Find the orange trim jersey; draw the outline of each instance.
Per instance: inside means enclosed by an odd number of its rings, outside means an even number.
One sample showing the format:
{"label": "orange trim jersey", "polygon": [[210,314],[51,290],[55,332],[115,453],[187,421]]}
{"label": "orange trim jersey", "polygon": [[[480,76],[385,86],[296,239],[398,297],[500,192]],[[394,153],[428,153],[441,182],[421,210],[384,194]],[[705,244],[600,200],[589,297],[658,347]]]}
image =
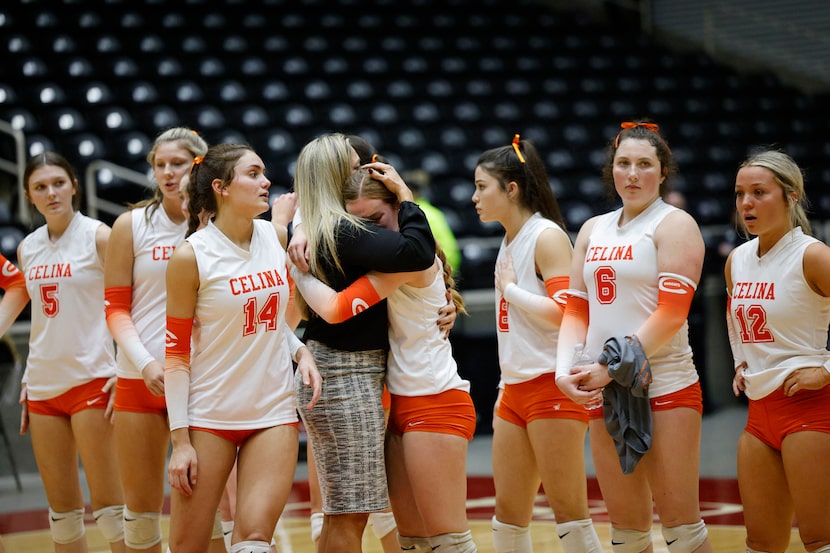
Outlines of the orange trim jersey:
{"label": "orange trim jersey", "polygon": [[40,227],[23,239],[20,248],[20,263],[31,302],[31,325],[26,372],[28,398],[34,400],[44,400],[59,396],[74,387],[98,378],[106,378],[115,375],[114,343],[106,323],[104,308],[104,268],[96,248],[96,232],[102,223],[76,212],[64,234],[54,241],[50,240],[46,225]]}
{"label": "orange trim jersey", "polygon": [[[583,277],[587,289],[589,306],[589,324],[584,353],[588,359],[597,359],[607,338],[633,335],[658,308],[659,278],[654,233],[665,217],[677,209],[658,198],[635,218],[622,226],[618,224],[622,216],[621,208],[597,218],[590,235],[583,267]],[[683,389],[698,381],[688,335],[688,321],[682,327],[672,339],[649,358],[653,376],[649,397],[657,397]]]}
{"label": "orange trim jersey", "polygon": [[830,319],[830,298],[824,297],[812,290],[805,280],[803,269],[803,251],[818,240],[803,233],[799,226],[783,236],[767,253],[758,258],[758,238],[737,247],[732,254],[731,269],[730,314],[747,367],[744,371],[747,398],[759,399],[768,395],[780,387],[791,372],[802,367],[821,366],[830,360],[827,344]]}
{"label": "orange trim jersey", "polygon": [[438,259],[439,269],[429,286],[420,288],[406,285],[400,287],[388,297],[387,304],[390,327],[389,333],[390,349],[387,366],[386,384],[390,393],[394,395],[413,396],[434,395],[453,389],[469,392],[471,384],[459,376],[449,340],[443,337],[437,322],[440,309],[446,305],[446,290],[441,263]]}
{"label": "orange trim jersey", "polygon": [[[496,291],[497,336],[501,377],[505,384],[516,384],[531,380],[543,374],[555,372],[559,326],[510,304]],[[503,238],[497,258],[497,263],[508,255],[512,256],[518,287],[543,297],[548,297],[545,283],[537,276],[535,268],[535,253],[538,237],[543,231],[553,228],[565,233],[563,229],[554,222],[536,213],[526,221],[509,245]]]}
{"label": "orange trim jersey", "polygon": [[289,297],[285,252],[272,225],[266,220],[254,220],[254,231],[249,249],[245,250],[234,244],[212,223],[187,238],[195,253],[200,280],[195,316],[199,323],[199,330],[193,334],[190,374],[188,421],[191,426],[223,430],[240,430],[269,427],[297,421],[290,339],[298,341],[285,322],[285,311]]}
{"label": "orange trim jersey", "polygon": [[[175,249],[184,239],[188,223],[175,224],[168,216],[163,207],[154,209],[148,219],[148,207],[133,209],[131,215],[134,260],[133,271],[132,300],[130,310],[131,317],[141,342],[152,358],[163,364],[165,353],[165,338],[166,293],[165,274],[169,259]],[[142,379],[141,373],[122,348],[118,348],[116,358],[119,378]]]}

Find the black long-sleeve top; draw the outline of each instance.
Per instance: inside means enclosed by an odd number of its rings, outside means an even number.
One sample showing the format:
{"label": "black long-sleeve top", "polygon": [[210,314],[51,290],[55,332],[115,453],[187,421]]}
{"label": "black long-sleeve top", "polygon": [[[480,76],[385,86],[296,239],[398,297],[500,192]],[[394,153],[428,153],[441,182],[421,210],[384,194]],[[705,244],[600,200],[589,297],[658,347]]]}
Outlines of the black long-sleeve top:
{"label": "black long-sleeve top", "polygon": [[[399,232],[370,225],[364,229],[357,228],[345,221],[341,223],[336,235],[336,246],[343,272],[342,274],[328,259],[322,263],[327,281],[333,289],[340,291],[371,270],[388,273],[418,271],[426,269],[434,263],[435,253],[435,241],[424,212],[414,202],[401,202],[398,214]],[[388,350],[388,321],[386,301],[384,300],[342,323],[332,325],[313,313],[307,324],[303,337],[304,341],[315,340],[334,348],[346,351]]]}

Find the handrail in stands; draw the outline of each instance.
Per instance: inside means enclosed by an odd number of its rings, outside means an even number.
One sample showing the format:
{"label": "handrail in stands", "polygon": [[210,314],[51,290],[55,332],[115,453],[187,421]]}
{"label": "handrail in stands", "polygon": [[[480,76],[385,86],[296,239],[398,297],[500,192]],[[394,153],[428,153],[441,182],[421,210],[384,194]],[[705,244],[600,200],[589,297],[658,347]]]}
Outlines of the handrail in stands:
{"label": "handrail in stands", "polygon": [[30,214],[28,210],[24,194],[22,194],[23,186],[23,176],[25,168],[25,138],[22,131],[13,127],[10,123],[4,120],[0,120],[0,132],[10,135],[13,139],[15,143],[15,154],[16,160],[11,160],[0,158],[0,169],[17,177],[18,203],[18,216],[20,221],[27,224],[30,223]]}
{"label": "handrail in stands", "polygon": [[147,183],[147,175],[127,168],[105,160],[96,160],[89,163],[86,169],[85,178],[85,187],[87,199],[87,206],[88,216],[97,219],[100,210],[115,216],[119,215],[127,210],[126,206],[119,204],[100,198],[97,193],[95,176],[97,171],[104,169],[111,171],[116,177],[124,179],[144,187]]}

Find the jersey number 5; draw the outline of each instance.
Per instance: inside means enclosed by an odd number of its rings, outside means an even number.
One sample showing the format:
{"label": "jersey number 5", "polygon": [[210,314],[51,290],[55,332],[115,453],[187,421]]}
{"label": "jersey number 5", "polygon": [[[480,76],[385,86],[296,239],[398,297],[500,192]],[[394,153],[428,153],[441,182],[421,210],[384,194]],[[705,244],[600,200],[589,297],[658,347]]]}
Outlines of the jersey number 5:
{"label": "jersey number 5", "polygon": [[53,318],[58,315],[59,309],[58,295],[59,283],[49,283],[47,284],[41,284],[39,288],[42,306],[42,310],[45,316],[49,318]]}
{"label": "jersey number 5", "polygon": [[279,312],[279,307],[280,297],[278,293],[272,293],[268,297],[262,307],[258,309],[256,298],[249,298],[244,305],[245,321],[243,331],[244,336],[250,335],[256,333],[258,324],[264,324],[266,331],[272,331],[277,329],[277,319]]}

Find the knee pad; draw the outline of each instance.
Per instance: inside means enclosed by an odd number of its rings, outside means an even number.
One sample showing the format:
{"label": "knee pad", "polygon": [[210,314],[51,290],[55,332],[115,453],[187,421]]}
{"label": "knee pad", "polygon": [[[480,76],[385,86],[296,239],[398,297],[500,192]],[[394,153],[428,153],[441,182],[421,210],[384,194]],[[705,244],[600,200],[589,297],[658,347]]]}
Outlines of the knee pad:
{"label": "knee pad", "polygon": [[626,529],[617,529],[612,526],[610,533],[611,535],[611,543],[614,553],[641,553],[652,543],[650,531],[642,531]]}
{"label": "knee pad", "polygon": [[228,521],[221,521],[220,523],[221,527],[226,550],[230,552],[232,535],[234,527],[234,520]]}
{"label": "knee pad", "polygon": [[491,521],[493,533],[493,543],[495,553],[528,553],[532,552],[532,544],[529,526],[520,526],[503,523],[493,516]]}
{"label": "knee pad", "polygon": [[830,544],[829,544],[813,551],[813,553],[830,553]]}
{"label": "knee pad", "polygon": [[270,553],[270,545],[268,542],[260,541],[244,541],[233,545],[230,550],[230,553]]}
{"label": "knee pad", "polygon": [[136,513],[126,508],[124,510],[124,525],[125,543],[127,547],[135,549],[148,549],[161,541],[162,535],[160,520],[160,513],[156,512]]}
{"label": "knee pad", "polygon": [[477,549],[472,539],[472,532],[469,530],[459,533],[448,533],[428,538],[430,545],[433,551],[439,548],[442,553],[476,553]]}
{"label": "knee pad", "polygon": [[669,549],[670,553],[690,553],[702,545],[708,537],[708,532],[702,519],[698,523],[670,527],[662,527],[662,533],[664,538]]}
{"label": "knee pad", "polygon": [[49,523],[52,540],[58,544],[70,544],[80,539],[85,535],[84,516],[84,509],[76,509],[66,512],[59,513],[54,511],[49,507]]}
{"label": "knee pad", "polygon": [[556,524],[556,528],[564,553],[602,553],[602,548],[591,518],[586,519],[570,521]]}
{"label": "knee pad", "polygon": [[324,518],[324,514],[315,512],[310,515],[311,539],[315,543],[319,540],[322,530]]}
{"label": "knee pad", "polygon": [[124,537],[123,505],[116,505],[114,506],[108,506],[97,510],[93,512],[93,516],[100,531],[105,540],[110,543],[122,541]]}
{"label": "knee pad", "polygon": [[[746,553],[770,553],[768,552],[764,552],[753,549],[747,546],[746,549]],[[826,553],[820,549],[813,553]],[[827,549],[827,551],[830,551],[830,549]]]}
{"label": "knee pad", "polygon": [[429,539],[422,537],[415,537],[401,536],[399,535],[397,539],[400,546],[401,550],[414,553],[433,553],[433,551]]}
{"label": "knee pad", "polygon": [[396,530],[397,526],[393,513],[389,512],[374,512],[369,514],[368,522],[377,538],[382,539],[392,531]]}

